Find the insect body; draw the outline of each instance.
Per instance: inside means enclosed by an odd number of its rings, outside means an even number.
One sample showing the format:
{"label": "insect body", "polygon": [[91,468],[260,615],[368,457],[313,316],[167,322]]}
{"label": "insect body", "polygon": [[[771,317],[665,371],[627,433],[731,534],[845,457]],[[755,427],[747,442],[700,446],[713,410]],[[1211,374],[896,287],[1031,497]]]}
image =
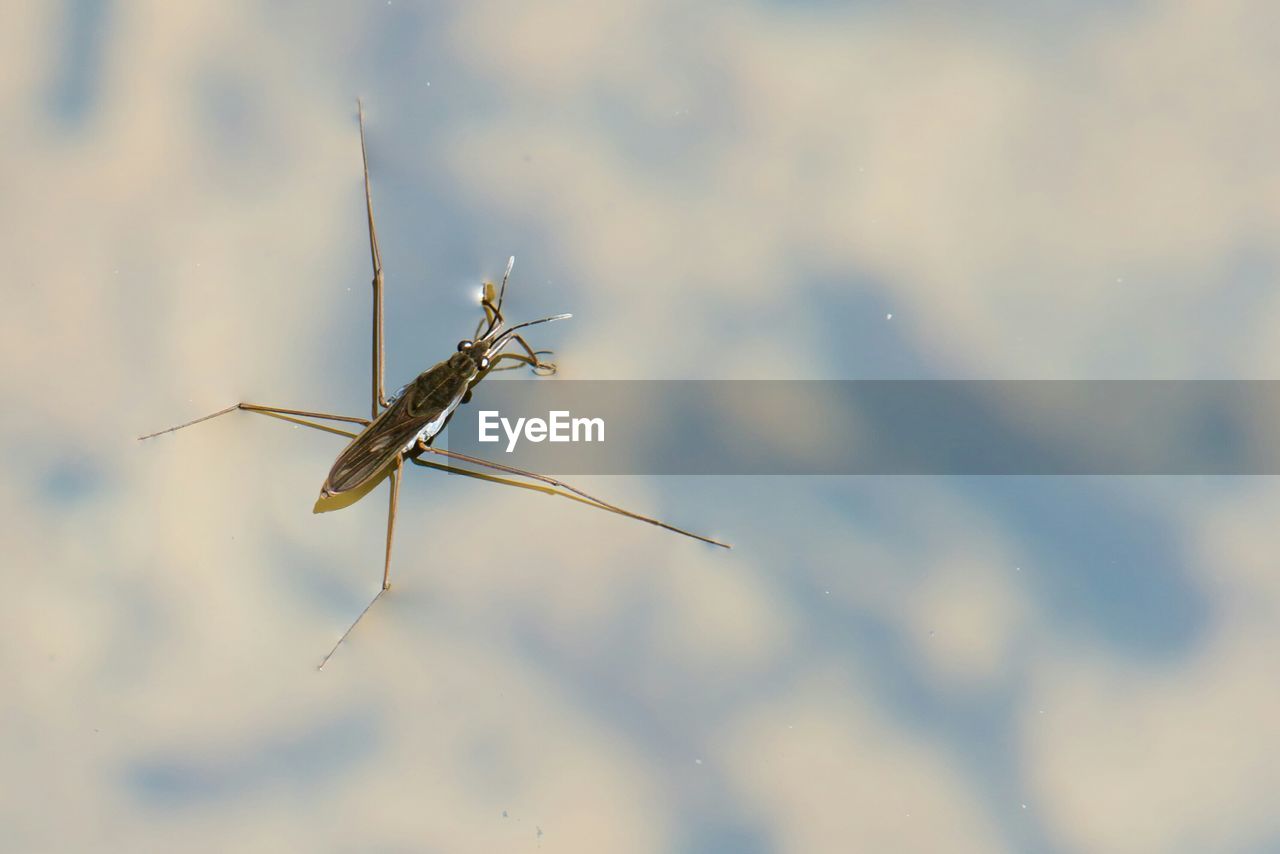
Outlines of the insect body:
{"label": "insect body", "polygon": [[385,471],[397,456],[410,452],[419,441],[430,441],[462,399],[476,372],[470,360],[459,353],[459,358],[451,358],[435,366],[404,387],[392,400],[392,404],[344,449],[335,462],[320,492],[321,500],[359,488]]}
{"label": "insect body", "polygon": [[[443,426],[469,390],[493,365],[506,346],[517,339],[523,341],[516,331],[531,325],[569,318],[568,314],[557,315],[506,329],[502,326],[501,298],[514,261],[512,257],[508,265],[498,303],[493,305],[487,292],[483,301],[490,319],[488,329],[477,339],[462,340],[453,355],[424,372],[389,399],[389,406],[352,441],[335,462],[320,493],[321,500],[361,487],[380,474],[400,456],[407,454],[419,445],[427,445]],[[554,366],[538,359],[538,354],[526,346],[530,355],[521,358],[545,372],[554,372]]]}
{"label": "insect body", "polygon": [[[501,479],[456,466],[458,461],[542,483],[551,488],[518,485],[576,498],[582,502],[727,549],[728,545],[606,502],[555,478],[435,447],[430,443],[470,391],[502,359],[528,364],[539,376],[555,373],[555,365],[540,358],[548,351],[535,351],[519,332],[526,327],[569,318],[570,314],[559,314],[507,327],[501,311],[514,259],[510,259],[498,290],[486,282],[480,302],[485,313],[472,338],[461,340],[454,354],[426,371],[389,398],[384,391],[385,362],[383,340],[383,272],[374,221],[363,127],[363,112],[359,110],[360,134],[373,279],[372,401],[370,419],[242,402],[198,419],[139,438],[148,439],[238,410],[258,412],[352,438],[334,463],[322,487],[317,507],[344,494],[357,499],[386,476],[391,484],[382,588],[319,664],[324,665],[390,584],[389,575],[400,480],[405,461],[490,479]],[[360,425],[363,429],[357,434],[305,419],[316,419]],[[451,460],[448,466],[427,463],[418,457],[425,454],[439,455]],[[504,352],[514,342],[524,353]]]}

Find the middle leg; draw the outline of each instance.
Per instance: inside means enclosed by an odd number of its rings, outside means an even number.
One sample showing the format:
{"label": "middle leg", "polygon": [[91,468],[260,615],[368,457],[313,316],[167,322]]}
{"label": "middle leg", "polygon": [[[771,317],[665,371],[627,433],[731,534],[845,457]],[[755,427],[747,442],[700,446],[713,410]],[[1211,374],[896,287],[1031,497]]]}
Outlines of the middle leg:
{"label": "middle leg", "polygon": [[364,185],[372,267],[373,310],[372,353],[372,396],[371,417],[376,418],[381,410],[389,405],[384,386],[385,362],[383,307],[383,271],[372,206],[370,182],[364,133],[362,103],[357,99]]}

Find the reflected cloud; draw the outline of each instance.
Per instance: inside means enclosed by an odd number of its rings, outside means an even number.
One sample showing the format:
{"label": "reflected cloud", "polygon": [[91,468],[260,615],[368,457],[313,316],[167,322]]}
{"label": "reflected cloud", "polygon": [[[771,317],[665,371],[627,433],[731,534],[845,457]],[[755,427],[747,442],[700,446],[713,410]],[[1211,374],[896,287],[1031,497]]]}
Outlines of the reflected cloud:
{"label": "reflected cloud", "polygon": [[[1268,378],[1275,373],[1276,94],[1275,8],[1257,1],[1035,7],[656,2],[409,5],[356,7],[77,4],[11,10],[0,34],[6,270],[1,311],[4,577],[0,758],[15,781],[0,811],[10,845],[21,850],[678,850],[1233,850],[1274,841],[1271,722],[1280,707],[1264,652],[1275,647],[1271,528],[1280,500],[1265,481],[1181,478],[1119,479],[581,477],[573,482],[609,500],[734,542],[725,554],[572,502],[413,467],[402,486],[393,586],[322,675],[313,666],[381,581],[383,491],[338,513],[310,513],[318,483],[345,440],[272,419],[227,417],[140,446],[133,437],[239,400],[346,413],[367,409],[369,278],[354,96],[366,103],[374,197],[387,276],[389,387],[440,360],[475,324],[474,287],[520,255],[519,316],[572,309],[576,319],[546,336],[567,379]],[[840,439],[828,414],[810,438]]]}

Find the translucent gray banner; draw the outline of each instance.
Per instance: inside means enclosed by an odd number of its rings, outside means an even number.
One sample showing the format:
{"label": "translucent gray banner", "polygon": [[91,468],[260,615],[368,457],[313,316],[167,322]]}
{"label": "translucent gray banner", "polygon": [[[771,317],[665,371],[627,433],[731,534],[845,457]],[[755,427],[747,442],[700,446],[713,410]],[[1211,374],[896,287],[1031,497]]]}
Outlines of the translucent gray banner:
{"label": "translucent gray banner", "polygon": [[[493,461],[544,473],[645,474],[1099,475],[1236,475],[1280,473],[1280,381],[574,381],[550,380],[488,382],[476,388],[473,400],[459,409],[436,444]],[[493,441],[480,441],[482,426]]]}

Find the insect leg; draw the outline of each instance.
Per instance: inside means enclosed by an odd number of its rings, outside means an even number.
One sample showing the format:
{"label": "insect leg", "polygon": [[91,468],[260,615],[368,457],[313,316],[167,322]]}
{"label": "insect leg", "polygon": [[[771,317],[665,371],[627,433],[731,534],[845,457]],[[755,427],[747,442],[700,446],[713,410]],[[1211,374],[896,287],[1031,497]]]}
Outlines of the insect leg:
{"label": "insect leg", "polygon": [[391,475],[391,492],[388,521],[383,583],[378,592],[323,658],[317,669],[322,670],[328,661],[381,596],[390,588],[389,579],[389,571],[395,518],[398,500],[399,483],[403,470],[403,456],[396,456]]}
{"label": "insect leg", "polygon": [[[495,305],[494,300],[496,295],[493,284],[485,281],[481,293],[481,305],[485,315],[478,323],[472,336],[473,340],[479,340],[493,330],[502,326],[505,322],[500,309],[501,298],[498,296],[499,304]],[[505,289],[506,276],[504,276],[503,285]],[[508,266],[507,274],[509,277],[510,269]]]}
{"label": "insect leg", "polygon": [[393,534],[398,502],[398,496],[403,467],[403,456],[397,456],[394,465],[391,475],[391,488],[388,518],[383,582],[382,590],[390,589],[389,572],[391,561]]}
{"label": "insect leg", "polygon": [[630,511],[604,501],[553,477],[528,471],[428,445],[420,440],[417,445],[419,451],[432,453],[515,475],[532,479],[570,492],[601,508],[641,521],[651,524],[682,535],[724,548],[732,548],[728,544],[682,529],[654,518]]}
{"label": "insect leg", "polygon": [[531,366],[536,374],[542,376],[550,376],[556,374],[557,368],[554,363],[540,360],[538,355],[550,353],[552,351],[535,351],[521,335],[513,335],[511,340],[519,344],[528,355],[524,356],[517,354],[500,353],[493,361],[502,358],[513,358],[523,361]]}
{"label": "insect leg", "polygon": [[511,487],[549,495],[557,495],[599,509],[599,505],[594,502],[576,495],[561,491],[549,486],[530,483],[462,467],[446,462],[436,462],[411,456],[408,461],[418,466],[459,475]]}
{"label": "insect leg", "polygon": [[356,619],[343,634],[318,665],[317,670],[323,670],[328,661],[350,634],[355,627],[362,619],[378,600],[387,591],[381,588],[379,591],[362,611]]}
{"label": "insect leg", "polygon": [[301,426],[309,427],[320,431],[342,436],[351,439],[356,438],[357,434],[337,427],[317,423],[293,416],[287,415],[280,415],[270,412],[263,412],[269,417],[292,423]]}
{"label": "insect leg", "polygon": [[486,317],[479,320],[472,336],[472,340],[476,340],[480,338],[480,334],[487,322],[488,314],[486,310]]}
{"label": "insect leg", "polygon": [[373,276],[372,281],[373,295],[372,370],[372,417],[377,417],[380,407],[386,407],[390,404],[385,395],[384,383],[385,369],[383,309],[383,272],[372,207],[371,192],[364,133],[362,104],[357,98],[365,195]]}
{"label": "insect leg", "polygon": [[[533,363],[528,357],[518,354],[509,354],[503,353],[491,360],[491,366],[487,372],[498,372],[515,370],[524,365],[532,367]],[[505,364],[499,365],[499,359],[509,359],[515,364]]]}
{"label": "insect leg", "polygon": [[[367,419],[357,417],[337,415],[310,411],[265,406],[251,403],[241,402],[197,419],[147,435],[138,437],[139,441],[152,438],[175,431],[239,410],[249,411],[281,416],[298,416],[354,423],[366,426],[370,423]],[[296,422],[320,429],[333,429],[301,421]]]}

